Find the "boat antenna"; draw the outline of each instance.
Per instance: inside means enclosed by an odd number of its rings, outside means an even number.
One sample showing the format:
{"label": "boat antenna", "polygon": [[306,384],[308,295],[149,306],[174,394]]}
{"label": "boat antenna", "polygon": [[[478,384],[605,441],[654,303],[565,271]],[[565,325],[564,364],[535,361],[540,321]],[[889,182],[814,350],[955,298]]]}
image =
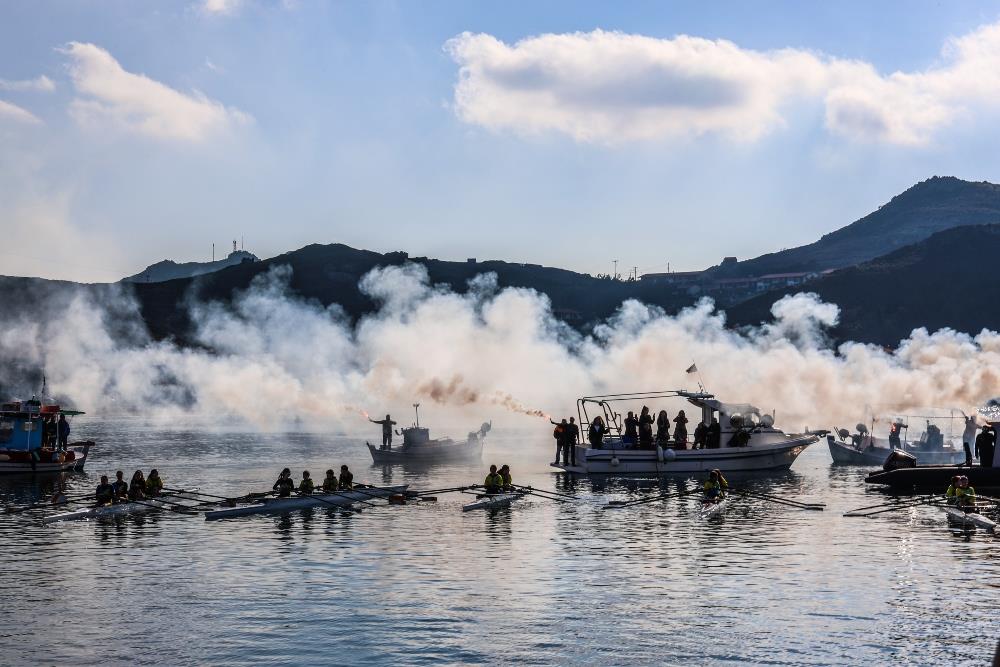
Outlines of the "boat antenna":
{"label": "boat antenna", "polygon": [[43,371],[43,384],[41,390],[41,397],[44,398],[46,394],[47,390],[47,381],[45,375]]}
{"label": "boat antenna", "polygon": [[416,427],[420,428],[419,427],[419,409],[420,403],[414,403],[413,406],[415,410],[416,422]]}

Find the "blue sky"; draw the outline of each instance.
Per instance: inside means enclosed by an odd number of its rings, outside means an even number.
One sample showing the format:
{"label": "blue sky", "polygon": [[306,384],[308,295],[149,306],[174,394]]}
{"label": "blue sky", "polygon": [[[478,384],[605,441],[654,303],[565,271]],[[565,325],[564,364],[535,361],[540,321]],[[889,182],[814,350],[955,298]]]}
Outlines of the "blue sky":
{"label": "blue sky", "polygon": [[25,2],[0,5],[0,225],[7,240],[0,249],[0,273],[93,281],[115,280],[160,259],[203,260],[241,234],[255,253],[268,257],[312,243],[342,242],[358,247],[461,260],[471,256],[541,263],[594,273],[610,270],[613,258],[641,272],[703,268],[730,254],[744,258],[810,241],[865,214],[910,185],[935,174],[998,182],[996,117],[1000,66],[1000,4],[986,3],[473,3],[469,2],[335,3],[309,1],[193,0],[186,2]]}

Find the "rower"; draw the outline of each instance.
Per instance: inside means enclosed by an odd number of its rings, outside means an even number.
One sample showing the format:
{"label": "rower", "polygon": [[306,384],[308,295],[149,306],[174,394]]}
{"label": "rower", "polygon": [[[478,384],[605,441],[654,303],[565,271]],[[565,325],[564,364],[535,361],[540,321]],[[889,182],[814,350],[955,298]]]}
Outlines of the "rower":
{"label": "rower", "polygon": [[302,472],[302,479],[298,487],[298,493],[307,495],[310,494],[314,491],[314,483],[308,470]]}
{"label": "rower", "polygon": [[294,488],[294,482],[291,477],[290,469],[284,468],[280,474],[278,479],[273,486],[272,490],[277,492],[279,497],[288,497]]}
{"label": "rower", "polygon": [[715,469],[710,472],[709,478],[704,484],[703,489],[706,499],[713,500],[722,500],[728,490],[728,483],[719,469]]}
{"label": "rower", "polygon": [[499,473],[503,481],[502,487],[506,490],[511,490],[513,486],[509,465],[505,464],[499,469]]}
{"label": "rower", "polygon": [[133,475],[129,487],[128,494],[129,500],[143,500],[145,496],[146,481],[141,470],[136,470]]}
{"label": "rower", "polygon": [[150,497],[158,496],[162,493],[163,487],[162,479],[159,477],[157,469],[151,469],[149,475],[146,480],[146,495]]}
{"label": "rower", "polygon": [[500,493],[504,484],[503,477],[498,473],[496,465],[490,465],[490,473],[486,476],[484,484],[485,490],[487,494],[493,494]]}
{"label": "rower", "polygon": [[111,485],[113,490],[113,501],[117,502],[126,500],[128,496],[128,484],[123,477],[124,472],[120,470],[116,472],[116,481]]}
{"label": "rower", "polygon": [[338,480],[332,469],[328,469],[322,484],[322,491],[329,493],[338,491]]}
{"label": "rower", "polygon": [[109,483],[107,475],[102,475],[100,479],[100,483],[96,488],[96,492],[95,493],[97,506],[108,505],[114,501],[115,497],[115,489],[113,485]]}
{"label": "rower", "polygon": [[347,464],[341,466],[341,470],[339,478],[338,485],[340,490],[351,490],[353,487],[353,475],[349,470]]}
{"label": "rower", "polygon": [[963,475],[960,479],[958,488],[956,490],[955,496],[956,504],[963,506],[975,506],[976,497],[975,490],[970,484],[968,477]]}
{"label": "rower", "polygon": [[957,491],[959,487],[960,475],[955,475],[951,478],[951,482],[947,490],[945,495],[949,504],[954,504],[956,499]]}

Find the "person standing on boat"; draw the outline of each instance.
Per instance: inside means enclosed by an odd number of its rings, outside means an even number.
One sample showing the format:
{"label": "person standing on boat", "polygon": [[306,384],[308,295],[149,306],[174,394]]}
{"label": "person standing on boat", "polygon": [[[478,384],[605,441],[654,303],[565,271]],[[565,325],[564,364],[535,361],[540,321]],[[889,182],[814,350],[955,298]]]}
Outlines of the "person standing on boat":
{"label": "person standing on boat", "polygon": [[344,491],[353,489],[353,474],[349,471],[348,466],[346,464],[342,465],[338,482],[339,489]]}
{"label": "person standing on boat", "polygon": [[682,449],[686,449],[687,427],[688,420],[686,417],[684,410],[680,410],[674,419],[675,425],[674,434],[674,438],[677,448]]}
{"label": "person standing on boat", "polygon": [[638,431],[640,448],[645,449],[653,449],[653,428],[654,420],[647,406],[643,406],[639,418]]}
{"label": "person standing on boat", "polygon": [[332,469],[328,469],[327,471],[321,487],[322,491],[329,493],[336,492],[338,489],[338,480]]}
{"label": "person standing on boat", "polygon": [[665,410],[660,410],[657,416],[656,423],[657,427],[655,437],[656,444],[662,447],[666,447],[670,437],[670,420],[668,414]]}
{"label": "person standing on boat", "polygon": [[368,419],[373,423],[382,425],[382,449],[391,449],[393,432],[393,426],[398,423],[392,420],[390,415],[387,413],[384,420],[374,420],[370,418]]}
{"label": "person standing on boat", "polygon": [[555,464],[559,464],[563,450],[563,446],[565,442],[565,434],[568,424],[565,418],[560,422],[556,422],[550,419],[550,423],[554,425],[553,433],[553,437],[556,441],[557,450],[556,451]]}
{"label": "person standing on boat", "polygon": [[694,432],[692,449],[704,449],[707,443],[708,428],[702,420],[698,424]]}
{"label": "person standing on boat", "polygon": [[162,480],[159,476],[157,469],[151,469],[149,475],[146,479],[146,495],[150,497],[155,497],[161,495],[163,488],[163,484]]}
{"label": "person standing on boat", "polygon": [[290,469],[284,468],[272,488],[273,491],[277,492],[278,497],[289,497],[294,487],[294,482],[291,477]]}
{"label": "person standing on boat", "polygon": [[622,445],[636,445],[638,442],[638,428],[639,422],[632,411],[629,411],[624,421],[625,432],[622,438]]}
{"label": "person standing on boat", "polygon": [[588,440],[592,447],[596,449],[601,449],[603,445],[603,438],[609,431],[601,416],[597,415],[591,423],[588,430]]}
{"label": "person standing on boat", "polygon": [[301,494],[308,495],[313,493],[314,489],[314,483],[310,476],[310,474],[308,470],[302,472],[302,479],[298,487],[298,492]]}
{"label": "person standing on boat", "polygon": [[120,470],[116,472],[116,481],[111,485],[113,490],[113,498],[115,502],[123,501],[127,499],[128,495],[128,483],[123,479],[124,472]]}
{"label": "person standing on boat", "polygon": [[703,484],[703,491],[706,498],[714,501],[723,499],[728,489],[728,483],[719,469],[715,469],[710,472],[709,479]]}
{"label": "person standing on boat", "polygon": [[707,429],[706,446],[709,448],[721,448],[721,426],[716,418],[713,418]]}
{"label": "person standing on boat", "polygon": [[995,431],[991,431],[990,426],[982,426],[982,430],[976,438],[975,443],[975,453],[980,462],[980,467],[992,467],[994,456],[996,440],[996,435]]}
{"label": "person standing on boat", "polygon": [[63,451],[67,451],[68,438],[71,430],[69,422],[66,418],[65,414],[61,414],[57,426],[58,448]]}
{"label": "person standing on boat", "polygon": [[575,448],[580,439],[580,431],[574,417],[570,417],[565,436],[565,456],[567,465],[576,465]]}
{"label": "person standing on boat", "polygon": [[502,476],[498,473],[496,465],[491,465],[489,474],[486,477],[483,485],[487,494],[494,494],[502,492],[502,489],[504,481]]}
{"label": "person standing on boat", "polygon": [[901,447],[900,431],[903,425],[901,422],[897,421],[890,425],[890,431],[888,439],[891,449],[900,449]]}
{"label": "person standing on boat", "polygon": [[100,483],[96,488],[95,495],[96,503],[98,506],[111,504],[115,499],[116,495],[114,486],[110,484],[106,475],[102,475],[100,479]]}

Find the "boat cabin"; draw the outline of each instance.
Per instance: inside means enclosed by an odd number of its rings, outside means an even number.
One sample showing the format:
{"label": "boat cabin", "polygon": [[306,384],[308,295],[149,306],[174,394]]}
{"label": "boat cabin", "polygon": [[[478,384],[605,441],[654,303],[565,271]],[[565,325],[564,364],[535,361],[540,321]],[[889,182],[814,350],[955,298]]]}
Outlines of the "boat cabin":
{"label": "boat cabin", "polygon": [[44,424],[49,419],[58,419],[60,415],[71,416],[84,413],[71,410],[62,410],[58,404],[44,404],[36,398],[25,401],[11,401],[0,405],[0,450],[19,452],[31,452],[42,448]]}
{"label": "boat cabin", "polygon": [[412,447],[422,445],[429,442],[429,429],[424,427],[414,426],[402,429],[403,443],[403,447]]}

